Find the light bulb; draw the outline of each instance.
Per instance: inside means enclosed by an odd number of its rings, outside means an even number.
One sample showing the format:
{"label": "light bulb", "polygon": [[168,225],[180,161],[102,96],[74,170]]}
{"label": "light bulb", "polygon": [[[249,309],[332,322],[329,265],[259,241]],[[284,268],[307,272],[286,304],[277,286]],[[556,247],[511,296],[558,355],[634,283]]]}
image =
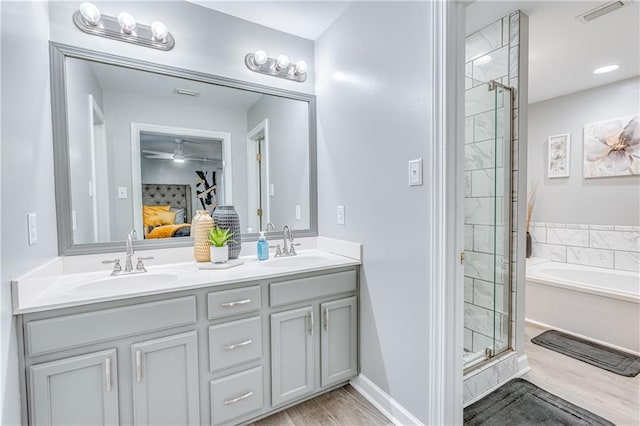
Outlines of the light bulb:
{"label": "light bulb", "polygon": [[156,40],[162,41],[164,42],[168,34],[168,30],[166,26],[166,25],[161,22],[157,21],[156,21],[152,23],[150,27],[153,35]]}
{"label": "light bulb", "polygon": [[176,163],[183,163],[185,162],[184,158],[174,158],[173,162],[174,161]]}
{"label": "light bulb", "polygon": [[254,62],[258,65],[262,65],[267,62],[268,57],[266,52],[262,50],[257,50],[254,54]]}
{"label": "light bulb", "polygon": [[133,16],[126,12],[122,12],[118,14],[117,20],[123,32],[127,34],[131,34],[134,30],[136,26],[136,21]]}
{"label": "light bulb", "polygon": [[276,62],[278,67],[281,68],[286,68],[289,64],[289,58],[285,55],[280,55],[279,57],[278,55]]}
{"label": "light bulb", "polygon": [[80,12],[84,20],[95,27],[99,23],[101,18],[101,14],[98,8],[93,4],[89,2],[85,2],[80,5]]}
{"label": "light bulb", "polygon": [[308,66],[306,62],[301,60],[296,63],[296,69],[298,74],[304,74],[307,72]]}

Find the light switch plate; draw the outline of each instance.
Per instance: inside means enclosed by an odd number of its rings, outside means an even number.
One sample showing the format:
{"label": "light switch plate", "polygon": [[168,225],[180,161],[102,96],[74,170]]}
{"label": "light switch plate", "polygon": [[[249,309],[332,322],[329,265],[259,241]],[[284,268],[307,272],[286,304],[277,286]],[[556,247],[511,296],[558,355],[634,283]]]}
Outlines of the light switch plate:
{"label": "light switch plate", "polygon": [[127,187],[118,187],[117,190],[118,191],[117,193],[118,199],[126,199],[128,198]]}
{"label": "light switch plate", "polygon": [[29,213],[27,214],[28,224],[28,241],[29,245],[33,245],[37,243],[38,242],[37,233],[37,228],[36,213]]}
{"label": "light switch plate", "polygon": [[409,186],[418,186],[423,185],[423,175],[422,158],[409,161]]}
{"label": "light switch plate", "polygon": [[338,206],[337,207],[337,224],[340,225],[345,225],[345,206],[341,205],[340,205]]}

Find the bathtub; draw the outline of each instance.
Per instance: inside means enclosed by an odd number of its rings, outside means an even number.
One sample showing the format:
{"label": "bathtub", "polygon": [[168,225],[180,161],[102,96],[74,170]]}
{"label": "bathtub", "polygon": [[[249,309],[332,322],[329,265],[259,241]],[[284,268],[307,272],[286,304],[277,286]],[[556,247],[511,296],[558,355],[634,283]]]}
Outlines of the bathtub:
{"label": "bathtub", "polygon": [[638,273],[575,265],[535,259],[527,263],[526,278],[525,309],[526,320],[536,324],[573,334],[636,354],[640,356],[640,274]]}

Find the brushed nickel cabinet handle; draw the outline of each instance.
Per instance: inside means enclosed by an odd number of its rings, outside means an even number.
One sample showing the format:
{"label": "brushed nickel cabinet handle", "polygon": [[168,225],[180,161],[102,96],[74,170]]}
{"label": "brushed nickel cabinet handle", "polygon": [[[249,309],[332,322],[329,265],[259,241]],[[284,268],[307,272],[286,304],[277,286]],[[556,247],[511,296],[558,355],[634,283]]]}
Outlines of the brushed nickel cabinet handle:
{"label": "brushed nickel cabinet handle", "polygon": [[314,320],[312,311],[310,311],[307,315],[307,316],[309,320],[309,332],[311,336],[313,336]]}
{"label": "brushed nickel cabinet handle", "polygon": [[230,345],[226,345],[224,346],[224,350],[233,350],[239,347],[247,346],[253,342],[250,338],[249,340],[248,340],[238,343]]}
{"label": "brushed nickel cabinet handle", "polygon": [[136,353],[136,383],[140,383],[142,379],[142,354],[141,350],[137,350]]}
{"label": "brushed nickel cabinet handle", "polygon": [[325,331],[327,331],[328,333],[329,321],[329,309],[327,308],[325,308],[325,318],[324,325]]}
{"label": "brushed nickel cabinet handle", "polygon": [[251,397],[254,393],[253,391],[249,391],[237,397],[225,400],[223,404],[228,405],[236,403],[244,399]]}
{"label": "brushed nickel cabinet handle", "polygon": [[222,303],[221,306],[224,307],[233,307],[238,305],[242,305],[246,304],[251,303],[251,299],[245,299],[243,300],[230,302]]}
{"label": "brushed nickel cabinet handle", "polygon": [[106,385],[106,392],[111,392],[112,388],[111,367],[111,359],[112,358],[108,357],[105,360],[105,365]]}

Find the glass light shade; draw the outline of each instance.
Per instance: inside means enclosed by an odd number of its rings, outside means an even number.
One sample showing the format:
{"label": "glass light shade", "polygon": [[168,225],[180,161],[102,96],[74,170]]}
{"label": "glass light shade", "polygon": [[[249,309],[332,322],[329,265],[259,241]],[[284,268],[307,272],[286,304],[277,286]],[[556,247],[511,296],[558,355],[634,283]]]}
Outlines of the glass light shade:
{"label": "glass light shade", "polygon": [[289,58],[285,55],[280,55],[279,57],[278,55],[276,62],[278,67],[283,68],[287,67],[289,64]]}
{"label": "glass light shade", "polygon": [[607,65],[596,69],[592,72],[595,74],[602,74],[614,71],[618,69],[619,67],[619,65],[615,64],[610,64],[612,65]]}
{"label": "glass light shade", "polygon": [[100,22],[101,16],[100,10],[93,4],[89,2],[85,2],[80,5],[80,12],[84,20],[90,24],[96,26]]}
{"label": "glass light shade", "polygon": [[153,35],[156,40],[164,41],[166,38],[168,34],[168,29],[165,24],[162,23],[162,22],[156,21],[152,23],[150,27]]}
{"label": "glass light shade", "polygon": [[133,16],[126,12],[122,12],[118,14],[117,20],[123,32],[130,34],[132,33],[136,26],[136,21]]}
{"label": "glass light shade", "polygon": [[262,50],[259,50],[254,53],[254,61],[257,65],[261,65],[267,62],[268,57],[266,52]]}
{"label": "glass light shade", "polygon": [[306,62],[304,61],[299,61],[296,63],[296,67],[297,73],[302,74],[306,73],[308,68],[308,66]]}
{"label": "glass light shade", "polygon": [[173,161],[177,163],[183,163],[185,162],[184,158],[174,158]]}

